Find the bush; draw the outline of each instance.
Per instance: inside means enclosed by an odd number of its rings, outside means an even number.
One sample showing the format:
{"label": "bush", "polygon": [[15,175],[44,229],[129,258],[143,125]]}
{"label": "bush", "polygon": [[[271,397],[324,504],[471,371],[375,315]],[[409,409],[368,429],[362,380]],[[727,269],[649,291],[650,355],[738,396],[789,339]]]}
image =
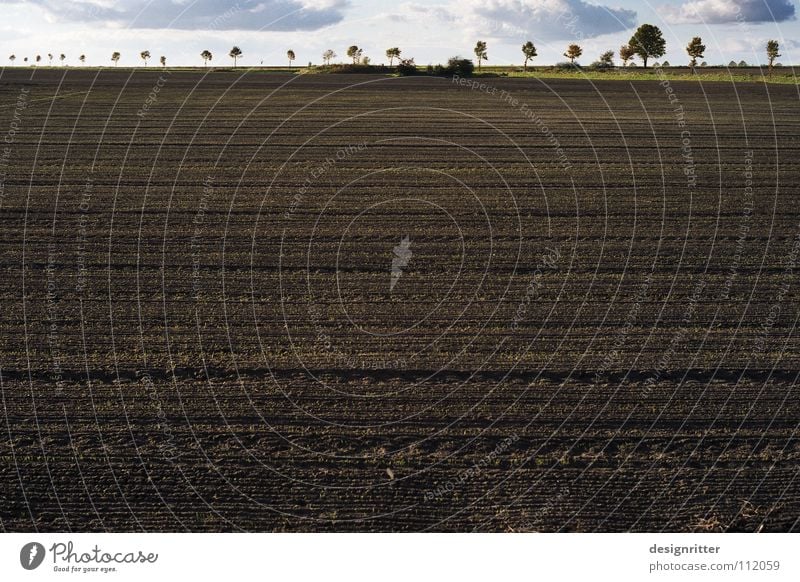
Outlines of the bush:
{"label": "bush", "polygon": [[326,73],[341,74],[353,73],[358,74],[386,74],[392,71],[389,67],[383,65],[351,64],[341,64],[327,65],[316,68],[315,71]]}
{"label": "bush", "polygon": [[448,72],[448,76],[452,76],[457,75],[463,77],[467,77],[472,76],[475,66],[472,60],[468,59],[462,59],[458,57],[453,57],[448,60],[447,70]]}
{"label": "bush", "polygon": [[556,63],[554,67],[558,70],[567,71],[578,71],[583,68],[577,63],[569,62],[559,62],[561,63]]}
{"label": "bush", "polygon": [[419,72],[414,62],[413,58],[409,59],[402,59],[398,64],[396,69],[400,77],[401,76],[410,76],[417,75]]}
{"label": "bush", "polygon": [[464,77],[468,77],[472,76],[475,67],[473,61],[469,59],[463,59],[459,57],[453,57],[448,60],[447,65],[438,64],[434,66],[429,65],[426,72],[430,75],[445,77],[451,77],[455,76]]}

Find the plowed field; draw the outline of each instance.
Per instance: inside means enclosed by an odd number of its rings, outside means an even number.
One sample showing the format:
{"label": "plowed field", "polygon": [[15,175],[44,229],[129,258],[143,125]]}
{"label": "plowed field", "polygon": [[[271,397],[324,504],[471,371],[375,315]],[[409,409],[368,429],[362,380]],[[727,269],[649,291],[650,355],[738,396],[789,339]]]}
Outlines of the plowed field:
{"label": "plowed field", "polygon": [[784,531],[800,527],[799,348],[800,282],[800,109],[797,87],[751,83],[643,82],[480,78],[461,83],[446,79],[244,72],[17,70],[0,75],[0,247],[2,436],[0,440],[0,523],[5,531]]}

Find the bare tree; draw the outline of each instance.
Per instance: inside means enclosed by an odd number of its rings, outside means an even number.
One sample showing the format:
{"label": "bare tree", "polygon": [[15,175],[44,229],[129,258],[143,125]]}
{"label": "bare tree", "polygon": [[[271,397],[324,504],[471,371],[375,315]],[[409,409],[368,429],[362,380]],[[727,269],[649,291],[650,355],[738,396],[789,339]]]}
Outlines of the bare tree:
{"label": "bare tree", "polygon": [[328,49],[322,55],[324,63],[327,65],[330,65],[332,59],[336,58],[336,54],[333,50],[329,49]]}

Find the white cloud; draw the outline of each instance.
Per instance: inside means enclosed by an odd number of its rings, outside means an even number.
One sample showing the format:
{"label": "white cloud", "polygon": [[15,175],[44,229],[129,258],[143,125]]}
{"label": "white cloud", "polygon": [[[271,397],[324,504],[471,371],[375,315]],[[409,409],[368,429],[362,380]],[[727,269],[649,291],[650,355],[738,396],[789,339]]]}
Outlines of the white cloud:
{"label": "white cloud", "polygon": [[30,4],[38,5],[57,20],[85,23],[98,22],[136,28],[202,30],[263,30],[276,31],[299,30],[315,30],[341,21],[344,16],[344,10],[349,4],[349,0],[237,0],[230,2],[223,0],[164,0],[156,2],[149,0],[81,0],[68,2],[61,0],[29,0]]}
{"label": "white cloud", "polygon": [[406,4],[407,9],[449,22],[471,33],[491,38],[555,40],[581,40],[632,28],[636,23],[636,11],[592,4],[579,0],[454,0],[445,7],[430,7],[417,4]]}
{"label": "white cloud", "polygon": [[795,7],[792,0],[692,0],[677,6],[666,5],[661,8],[667,22],[674,24],[699,23],[714,24],[740,22],[756,23],[767,22],[781,22],[795,19]]}

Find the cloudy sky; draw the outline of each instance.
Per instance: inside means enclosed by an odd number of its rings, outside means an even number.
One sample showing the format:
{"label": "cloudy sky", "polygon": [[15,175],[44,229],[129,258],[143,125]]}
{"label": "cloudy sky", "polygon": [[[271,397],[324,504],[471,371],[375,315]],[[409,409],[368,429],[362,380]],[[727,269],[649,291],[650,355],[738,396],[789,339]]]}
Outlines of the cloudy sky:
{"label": "cloudy sky", "polygon": [[476,39],[488,41],[490,64],[516,64],[521,62],[520,44],[532,39],[540,52],[535,62],[546,65],[560,60],[567,44],[576,41],[584,47],[583,63],[588,63],[606,49],[619,49],[637,25],[646,22],[661,26],[668,41],[666,61],[683,64],[687,59],[684,48],[691,36],[701,35],[708,48],[705,60],[712,64],[744,60],[751,63],[763,61],[764,44],[772,37],[781,41],[783,63],[799,62],[794,56],[800,42],[795,0],[536,0],[183,0],[21,0],[9,2],[1,0],[3,18],[0,24],[0,38],[6,66],[8,56],[15,53],[17,66],[25,56],[67,54],[67,63],[76,63],[78,55],[85,54],[89,65],[110,65],[110,54],[117,49],[122,53],[121,65],[139,65],[138,54],[147,48],[155,59],[166,54],[169,65],[202,65],[198,54],[206,48],[214,54],[214,63],[228,63],[227,52],[234,43],[244,51],[241,65],[284,64],[287,49],[294,49],[300,63],[320,63],[322,51],[331,47],[343,61],[347,45],[358,44],[377,63],[385,61],[385,48],[397,45],[419,64],[437,63],[457,54],[471,56]]}

